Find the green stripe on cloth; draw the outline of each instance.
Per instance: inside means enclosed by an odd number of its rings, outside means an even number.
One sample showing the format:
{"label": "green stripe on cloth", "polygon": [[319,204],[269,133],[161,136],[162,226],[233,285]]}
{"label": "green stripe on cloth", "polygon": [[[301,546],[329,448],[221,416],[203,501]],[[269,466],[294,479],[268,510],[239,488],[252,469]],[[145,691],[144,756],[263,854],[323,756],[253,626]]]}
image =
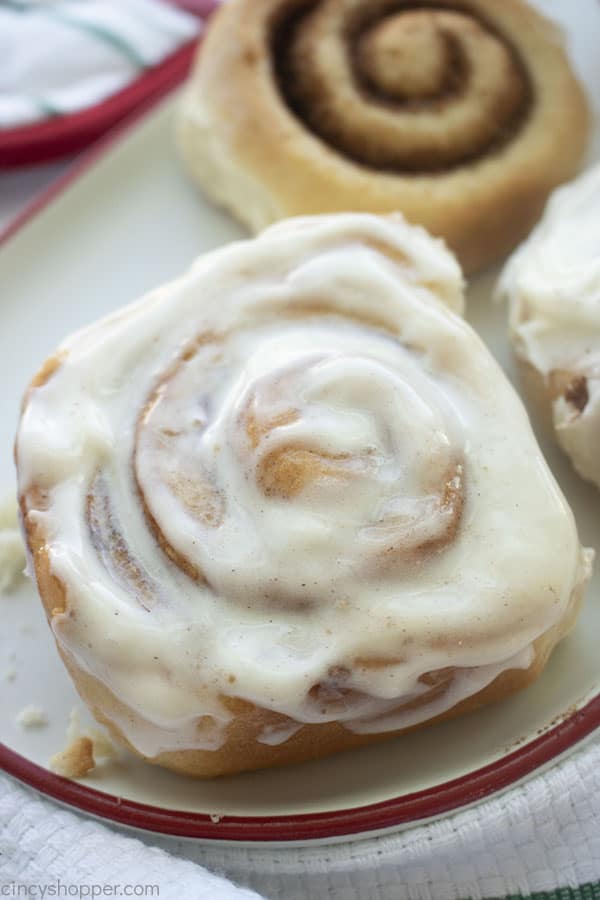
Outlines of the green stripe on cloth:
{"label": "green stripe on cloth", "polygon": [[488,900],[600,900],[600,882],[594,883],[586,883],[573,888],[568,887],[558,888],[551,891],[536,892],[532,894],[512,894],[505,897],[488,898]]}
{"label": "green stripe on cloth", "polygon": [[62,114],[62,111],[58,109],[49,101],[44,97],[37,95],[32,95],[30,98],[32,102],[36,105],[39,111],[44,114],[45,117],[49,118],[56,117]]}
{"label": "green stripe on cloth", "polygon": [[133,65],[140,69],[146,68],[146,64],[133,46],[119,35],[100,24],[80,19],[47,7],[44,12],[50,17],[70,27],[75,28],[91,36],[120,53]]}
{"label": "green stripe on cloth", "polygon": [[84,20],[55,9],[43,3],[36,5],[26,4],[17,0],[1,0],[0,5],[19,13],[26,13],[34,10],[68,27],[76,29],[96,38],[99,42],[103,43],[121,54],[133,65],[140,69],[144,69],[148,66],[134,47],[119,35],[102,25],[97,23]]}

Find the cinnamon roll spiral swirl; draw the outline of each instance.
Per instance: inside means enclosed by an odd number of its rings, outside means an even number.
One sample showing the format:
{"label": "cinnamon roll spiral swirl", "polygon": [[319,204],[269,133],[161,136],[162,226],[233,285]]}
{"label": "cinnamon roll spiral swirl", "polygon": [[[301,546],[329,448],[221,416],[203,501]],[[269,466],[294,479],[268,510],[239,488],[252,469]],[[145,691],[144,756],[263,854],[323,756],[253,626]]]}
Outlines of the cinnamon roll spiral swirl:
{"label": "cinnamon roll spiral swirl", "polygon": [[521,404],[483,345],[462,318],[461,271],[442,245],[398,217],[343,215],[290,221],[200,259],[187,276],[69,339],[33,383],[26,398],[16,448],[23,519],[41,593],[58,646],[83,698],[119,739],[150,760],[192,774],[219,774],[318,756],[476,707],[524,685],[539,673],[551,649],[572,623],[590,569],[590,555],[580,547],[573,518],[537,447]]}
{"label": "cinnamon roll spiral swirl", "polygon": [[531,228],[551,188],[575,174],[587,134],[587,111],[582,91],[571,71],[556,29],[521,0],[426,0],[231,0],[217,13],[207,35],[182,104],[178,127],[179,146],[189,172],[209,194],[254,230],[285,216],[351,210],[386,212],[397,210],[446,240],[468,271],[476,269],[507,253]]}

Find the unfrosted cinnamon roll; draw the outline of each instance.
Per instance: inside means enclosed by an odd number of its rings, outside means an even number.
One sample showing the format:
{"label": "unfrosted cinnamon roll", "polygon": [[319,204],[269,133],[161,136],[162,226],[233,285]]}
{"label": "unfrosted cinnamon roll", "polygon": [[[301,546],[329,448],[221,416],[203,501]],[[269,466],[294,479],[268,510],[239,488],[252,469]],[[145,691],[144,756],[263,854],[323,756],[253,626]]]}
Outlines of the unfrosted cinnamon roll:
{"label": "unfrosted cinnamon roll", "polygon": [[254,231],[285,216],[353,210],[383,213],[398,210],[446,240],[469,272],[505,255],[532,227],[550,190],[575,174],[585,144],[588,116],[583,93],[569,66],[559,30],[521,0],[426,0],[231,0],[214,16],[183,99],[178,124],[178,143],[187,169],[204,190]]}
{"label": "unfrosted cinnamon roll", "polygon": [[510,334],[533,403],[541,406],[551,420],[557,441],[570,458],[578,474],[600,486],[600,167],[596,166],[571,184],[562,188],[553,195],[541,221],[529,238],[515,253],[506,266],[500,281],[500,292],[508,298],[510,306]]}
{"label": "unfrosted cinnamon roll", "polygon": [[521,403],[481,341],[461,318],[462,282],[458,265],[442,245],[398,217],[342,215],[292,220],[201,258],[187,275],[69,339],[43,368],[26,395],[16,448],[23,521],[41,592],[59,650],[84,700],[117,737],[150,761],[196,775],[214,775],[317,757],[475,708],[525,685],[539,673],[553,647],[573,623],[590,568],[591,554],[580,547],[573,518],[538,449]]}

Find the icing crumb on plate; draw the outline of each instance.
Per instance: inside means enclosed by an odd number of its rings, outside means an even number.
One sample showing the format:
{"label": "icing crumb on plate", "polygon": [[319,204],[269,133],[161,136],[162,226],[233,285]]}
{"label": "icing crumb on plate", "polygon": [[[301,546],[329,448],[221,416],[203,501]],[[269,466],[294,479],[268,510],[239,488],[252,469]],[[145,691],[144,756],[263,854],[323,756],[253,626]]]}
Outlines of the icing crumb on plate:
{"label": "icing crumb on plate", "polygon": [[46,713],[38,706],[31,704],[29,704],[22,709],[16,716],[16,722],[24,728],[34,728],[43,727],[48,724],[48,719]]}
{"label": "icing crumb on plate", "polygon": [[7,593],[16,586],[23,573],[26,564],[25,551],[18,524],[17,503],[15,497],[9,496],[0,501],[0,594]]}

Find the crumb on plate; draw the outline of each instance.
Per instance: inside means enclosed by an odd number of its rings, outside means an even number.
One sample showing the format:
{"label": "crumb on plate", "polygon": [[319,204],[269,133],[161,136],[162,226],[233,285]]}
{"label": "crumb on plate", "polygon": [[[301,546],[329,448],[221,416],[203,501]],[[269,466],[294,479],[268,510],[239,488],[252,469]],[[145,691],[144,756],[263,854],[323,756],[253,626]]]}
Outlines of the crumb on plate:
{"label": "crumb on plate", "polygon": [[7,593],[18,584],[25,568],[26,562],[25,550],[18,525],[17,504],[16,500],[13,496],[9,496],[0,501],[0,594]]}
{"label": "crumb on plate", "polygon": [[21,709],[16,718],[16,723],[25,728],[36,728],[48,725],[48,718],[45,712],[38,706],[30,704]]}
{"label": "crumb on plate", "polygon": [[69,778],[78,778],[82,777],[95,768],[95,763],[92,740],[88,737],[83,736],[73,741],[63,750],[52,756],[50,760],[50,768],[56,774]]}
{"label": "crumb on plate", "polygon": [[70,714],[67,730],[67,744],[66,748],[52,756],[49,763],[52,771],[64,777],[71,778],[81,778],[93,770],[97,765],[99,760],[106,760],[116,757],[116,750],[109,737],[105,732],[98,728],[89,729],[89,734],[82,733],[79,711],[77,707],[73,707]]}

